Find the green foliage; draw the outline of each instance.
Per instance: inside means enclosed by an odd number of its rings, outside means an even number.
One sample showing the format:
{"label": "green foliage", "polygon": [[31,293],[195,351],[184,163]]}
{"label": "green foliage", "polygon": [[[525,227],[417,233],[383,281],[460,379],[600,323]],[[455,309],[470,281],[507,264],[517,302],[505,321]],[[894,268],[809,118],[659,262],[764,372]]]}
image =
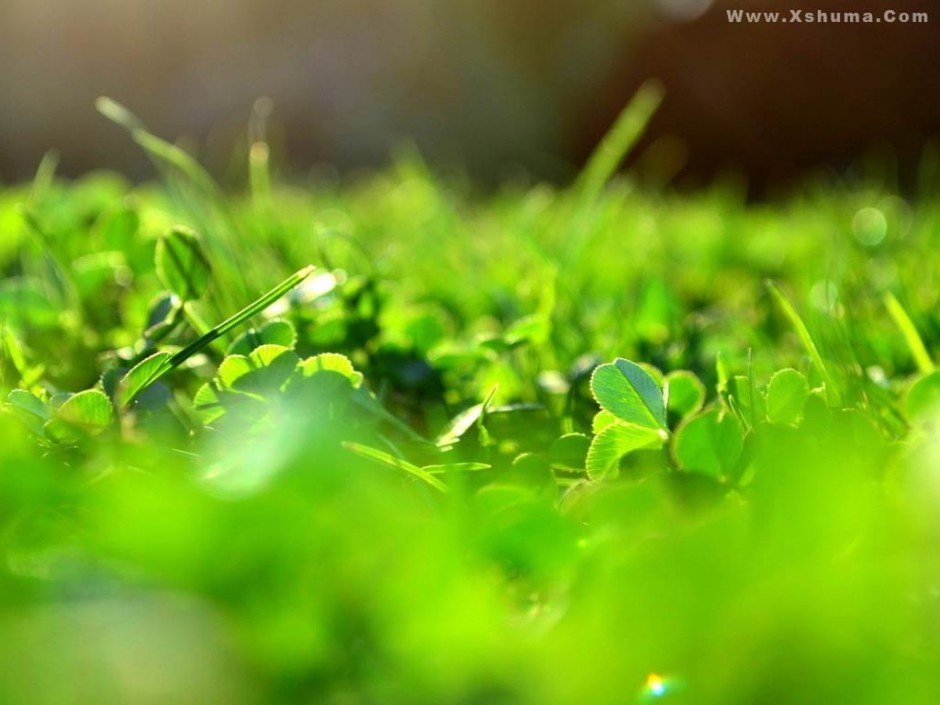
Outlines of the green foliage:
{"label": "green foliage", "polygon": [[622,161],[642,135],[663,99],[663,87],[654,80],[643,86],[629,105],[623,110],[607,135],[595,151],[581,175],[582,198],[588,205],[596,199],[603,188],[614,174]]}
{"label": "green foliage", "polygon": [[834,403],[839,404],[841,397],[838,387],[813,338],[808,328],[789,300],[778,287],[771,282],[767,284],[772,296],[796,332],[801,342],[826,384],[826,393]]}
{"label": "green foliage", "polygon": [[200,298],[206,293],[210,279],[211,267],[195,233],[188,229],[177,227],[161,237],[156,246],[156,272],[164,286],[184,302]]}
{"label": "green foliage", "polygon": [[553,442],[549,450],[549,456],[552,466],[563,471],[578,472],[586,468],[587,458],[590,446],[590,439],[586,434],[576,433],[570,433],[562,436]]}
{"label": "green foliage", "polygon": [[933,361],[913,322],[901,304],[894,295],[889,293],[885,298],[885,305],[902,334],[909,349],[920,371],[925,374],[933,372],[935,368]]}
{"label": "green foliage", "polygon": [[662,389],[650,373],[635,363],[621,358],[612,363],[600,365],[591,376],[591,392],[602,410],[594,419],[593,428],[595,434],[587,454],[585,468],[588,476],[595,480],[615,475],[621,459],[635,450],[659,448],[668,437],[665,404]]}
{"label": "green foliage", "polygon": [[766,402],[768,422],[779,424],[794,424],[799,421],[802,416],[804,406],[809,396],[809,385],[805,377],[799,371],[791,369],[784,369],[776,372],[772,377],[768,385]]}
{"label": "green foliage", "polygon": [[305,360],[299,365],[300,369],[305,377],[310,377],[322,371],[333,372],[347,378],[354,387],[359,387],[363,379],[363,375],[355,370],[351,361],[343,355],[335,353],[322,353]]}
{"label": "green foliage", "polygon": [[98,390],[87,390],[70,396],[60,405],[55,409],[55,418],[71,424],[91,427],[104,428],[113,423],[113,408],[110,401],[105,394]]}
{"label": "green foliage", "polygon": [[[574,188],[514,185],[485,198],[445,185],[414,157],[379,175],[302,189],[276,184],[266,153],[252,156],[251,194],[225,196],[190,155],[148,133],[140,121],[111,101],[99,107],[148,149],[165,183],[134,186],[108,173],[65,182],[46,160],[34,185],[0,189],[0,636],[0,700],[17,703],[395,703],[551,705],[666,702],[703,704],[940,702],[940,651],[935,644],[940,378],[932,365],[940,342],[937,206],[874,188],[806,189],[793,200],[748,205],[734,187],[720,186],[693,196],[645,192],[611,176],[659,98],[651,88],[627,114]],[[851,229],[856,212],[874,208],[885,213],[886,236],[860,247]]]}
{"label": "green foliage", "polygon": [[[432,468],[421,468],[391,454],[380,450],[359,444],[348,442],[343,447],[361,456],[373,460],[390,467],[410,474],[422,480],[433,487],[443,492],[447,491],[447,486],[431,474]],[[432,469],[438,469],[443,466],[436,466]]]}
{"label": "green foliage", "polygon": [[144,359],[127,372],[120,384],[118,395],[118,401],[121,406],[126,406],[132,403],[139,393],[159,379],[168,369],[172,356],[169,352],[156,352]]}
{"label": "green foliage", "polygon": [[736,417],[717,408],[713,408],[689,420],[677,432],[674,445],[675,460],[681,468],[690,472],[700,473],[721,480],[727,480],[733,477],[744,448],[744,433],[740,424]]}
{"label": "green foliage", "polygon": [[251,329],[239,335],[227,350],[227,355],[248,355],[256,348],[262,345],[277,345],[289,348],[293,348],[297,340],[296,331],[290,322],[281,320],[267,321],[259,330]]}
{"label": "green foliage", "polygon": [[111,402],[101,390],[92,389],[68,395],[54,402],[51,417],[43,429],[44,435],[58,441],[79,440],[83,435],[98,433],[111,426],[114,420],[114,410]]}
{"label": "green foliage", "polygon": [[918,379],[911,387],[907,394],[906,405],[908,416],[913,419],[920,418],[929,418],[932,412],[936,412],[940,407],[940,372],[933,372]]}
{"label": "green foliage", "polygon": [[596,434],[591,443],[586,459],[586,471],[592,479],[600,479],[610,476],[624,456],[633,451],[646,448],[661,448],[664,439],[656,430],[631,424],[613,423]]}
{"label": "green foliage", "polygon": [[591,382],[592,393],[600,406],[621,421],[657,433],[666,429],[666,416],[662,390],[650,374],[634,363],[623,359],[619,359],[612,363],[599,366],[592,375]]}
{"label": "green foliage", "polygon": [[689,416],[700,410],[706,399],[706,389],[704,385],[695,374],[684,370],[677,370],[667,375],[665,380],[668,411],[681,419]]}

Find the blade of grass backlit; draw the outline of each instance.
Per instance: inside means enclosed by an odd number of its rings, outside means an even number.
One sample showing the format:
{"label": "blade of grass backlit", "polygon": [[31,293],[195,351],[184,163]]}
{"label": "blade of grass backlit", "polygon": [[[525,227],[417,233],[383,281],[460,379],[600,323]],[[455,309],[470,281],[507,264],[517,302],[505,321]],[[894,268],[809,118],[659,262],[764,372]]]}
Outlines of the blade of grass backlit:
{"label": "blade of grass backlit", "polygon": [[145,124],[133,113],[124,106],[110,98],[102,96],[96,100],[95,105],[100,114],[113,122],[129,131],[138,130],[146,130]]}
{"label": "blade of grass backlit", "polygon": [[[130,404],[139,393],[175,368],[236,327],[262,312],[281,297],[298,285],[314,271],[315,267],[309,266],[296,273],[237,313],[216,326],[175,354],[166,358],[153,370],[147,373],[146,380],[129,395],[121,400],[124,405]],[[133,374],[133,370],[128,375]]]}
{"label": "blade of grass backlit", "polygon": [[561,260],[569,264],[577,262],[599,230],[588,226],[596,202],[624,159],[639,140],[663,99],[664,91],[660,82],[650,80],[641,87],[633,99],[620,114],[614,124],[597,147],[579,176],[574,192],[573,208],[568,218],[564,219],[563,227],[569,230],[566,245]]}
{"label": "blade of grass backlit", "polygon": [[136,129],[131,132],[132,139],[147,152],[154,157],[167,163],[181,172],[206,193],[218,195],[218,187],[205,169],[182,149],[144,130]]}
{"label": "blade of grass backlit", "polygon": [[345,442],[341,445],[348,450],[360,456],[408,473],[424,481],[442,492],[448,492],[448,487],[436,477],[425,470],[407,461],[380,450],[360,444],[351,442]]}
{"label": "blade of grass backlit", "polygon": [[177,169],[203,190],[211,194],[218,195],[218,188],[206,170],[183,150],[149,132],[143,122],[127,108],[108,97],[101,97],[96,100],[96,108],[102,115],[129,132],[133,140],[152,157]]}
{"label": "blade of grass backlit", "polygon": [[623,160],[639,140],[662,101],[664,94],[664,89],[658,81],[650,81],[642,85],[633,99],[621,113],[612,127],[595,150],[579,178],[578,187],[582,206],[593,202],[600,194]]}
{"label": "blade of grass backlit", "polygon": [[229,331],[263,311],[285,294],[297,286],[316,269],[312,265],[300,270],[273,289],[196,340],[172,357],[168,362],[171,368],[177,366],[200,351],[215,340],[227,334]]}
{"label": "blade of grass backlit", "polygon": [[267,136],[269,119],[273,108],[273,103],[270,98],[260,98],[254,103],[249,123],[249,179],[251,187],[252,196],[256,206],[266,208],[271,208],[272,186],[270,164],[270,149]]}
{"label": "blade of grass backlit", "polygon": [[841,396],[833,378],[816,345],[808,329],[800,316],[789,300],[773,282],[768,280],[766,285],[776,303],[793,327],[810,358],[819,371],[826,385],[826,393],[830,403],[837,404],[841,403]]}
{"label": "blade of grass backlit", "polygon": [[49,272],[52,276],[53,284],[67,306],[80,317],[84,316],[78,285],[75,281],[71,268],[64,263],[56,252],[51,235],[32,210],[24,204],[20,204],[17,209],[29,233],[33,236],[43,253]]}
{"label": "blade of grass backlit", "polygon": [[59,156],[58,152],[54,150],[49,150],[43,157],[37,169],[32,183],[30,188],[28,201],[31,203],[38,203],[42,201],[52,184],[54,180],[59,161]]}
{"label": "blade of grass backlit", "polygon": [[884,296],[884,303],[890,315],[900,331],[921,373],[928,374],[935,370],[935,366],[913,322],[903,307],[894,295],[889,292]]}
{"label": "blade of grass backlit", "polygon": [[[218,252],[234,266],[238,273],[244,271],[235,264],[245,257],[238,257],[240,249],[238,242],[243,244],[245,240],[233,240],[239,229],[239,222],[234,216],[220,188],[206,169],[183,149],[151,133],[140,119],[124,106],[107,97],[101,97],[96,100],[96,107],[100,114],[126,130],[134,141],[142,148],[162,176],[168,188],[187,209],[201,230],[208,234],[216,233],[215,242]],[[177,173],[185,177],[184,183],[195,187],[192,191],[201,192],[212,206],[209,214],[199,207],[199,199],[193,199],[189,189],[185,188],[173,178]],[[212,210],[221,220],[222,228],[213,227],[211,214]],[[243,275],[240,287],[246,292],[248,286]]]}

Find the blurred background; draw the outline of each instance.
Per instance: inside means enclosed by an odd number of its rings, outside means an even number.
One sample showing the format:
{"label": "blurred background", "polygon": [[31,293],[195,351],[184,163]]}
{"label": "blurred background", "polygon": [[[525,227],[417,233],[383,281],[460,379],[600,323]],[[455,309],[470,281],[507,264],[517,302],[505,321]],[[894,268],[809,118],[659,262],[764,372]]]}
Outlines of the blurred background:
{"label": "blurred background", "polygon": [[[74,175],[95,168],[115,168],[137,179],[153,174],[136,145],[94,111],[94,98],[107,94],[131,108],[160,136],[183,139],[217,174],[238,173],[251,107],[260,96],[272,99],[272,138],[279,162],[297,176],[324,162],[345,170],[383,165],[396,145],[413,142],[433,164],[458,167],[482,182],[497,182],[523,172],[554,180],[569,179],[641,82],[655,76],[666,85],[667,99],[635,159],[658,179],[695,186],[727,171],[744,174],[755,189],[789,181],[811,169],[841,170],[872,153],[908,173],[940,130],[940,11],[932,0],[896,0],[892,3],[782,0],[316,0],[1,0],[0,13],[0,181],[29,178],[47,149],[59,150],[61,172]],[[740,25],[727,22],[727,8],[926,11],[937,14],[925,25]]]}

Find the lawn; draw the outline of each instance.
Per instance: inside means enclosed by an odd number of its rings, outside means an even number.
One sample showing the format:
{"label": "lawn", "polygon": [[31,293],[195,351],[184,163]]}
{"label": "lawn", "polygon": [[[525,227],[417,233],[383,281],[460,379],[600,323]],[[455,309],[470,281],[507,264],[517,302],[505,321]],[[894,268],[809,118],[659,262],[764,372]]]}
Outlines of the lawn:
{"label": "lawn", "polygon": [[246,704],[571,705],[816,703],[932,705],[940,701],[940,475],[940,373],[933,368],[940,341],[940,169],[926,156],[918,191],[900,194],[887,171],[808,182],[785,198],[753,204],[733,179],[688,196],[615,172],[657,102],[649,88],[628,109],[575,183],[564,187],[519,181],[485,194],[458,178],[442,178],[409,151],[383,172],[347,178],[279,179],[262,141],[252,147],[243,187],[220,188],[184,151],[160,139],[114,102],[98,106],[152,157],[159,179],[136,185],[111,172],[61,180],[49,157],[31,183],[0,188],[0,622],[0,702],[31,705]]}

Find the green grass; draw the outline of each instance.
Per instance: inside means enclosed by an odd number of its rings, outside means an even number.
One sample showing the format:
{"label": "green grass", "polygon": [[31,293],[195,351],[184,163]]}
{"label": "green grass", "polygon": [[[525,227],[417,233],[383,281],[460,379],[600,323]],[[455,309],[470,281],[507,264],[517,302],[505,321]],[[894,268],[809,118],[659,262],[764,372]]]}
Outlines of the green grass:
{"label": "green grass", "polygon": [[0,703],[240,703],[629,705],[635,703],[939,703],[940,505],[937,350],[940,345],[940,204],[929,189],[904,201],[888,185],[809,185],[783,202],[748,206],[733,185],[691,196],[652,193],[611,175],[659,97],[650,87],[621,121],[574,187],[514,186],[486,196],[438,179],[414,156],[368,178],[295,187],[271,177],[264,145],[252,149],[251,191],[226,193],[183,151],[150,135],[139,120],[109,101],[100,104],[156,160],[162,181],[135,187],[109,172],[65,182],[46,163],[34,183],[0,189],[0,392]]}

